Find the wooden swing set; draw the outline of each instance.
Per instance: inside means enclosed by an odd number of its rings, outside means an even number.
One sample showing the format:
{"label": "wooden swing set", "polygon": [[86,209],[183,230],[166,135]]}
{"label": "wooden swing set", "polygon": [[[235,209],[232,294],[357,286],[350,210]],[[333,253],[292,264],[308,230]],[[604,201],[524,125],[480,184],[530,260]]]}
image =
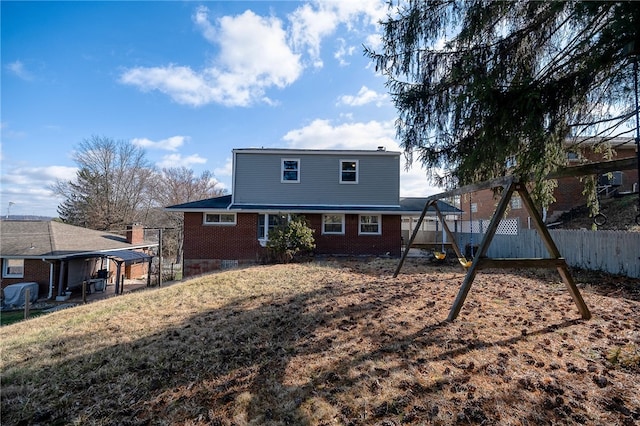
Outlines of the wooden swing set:
{"label": "wooden swing set", "polygon": [[[562,257],[547,228],[534,204],[526,185],[527,181],[517,176],[507,176],[489,181],[469,185],[427,197],[422,213],[398,264],[393,276],[397,277],[428,210],[433,208],[448,237],[461,265],[466,269],[466,275],[448,316],[448,322],[456,319],[469,292],[478,270],[490,268],[506,269],[511,268],[556,268],[573,299],[583,319],[591,319],[591,314],[580,293],[569,270],[566,260]],[[503,187],[502,195],[483,238],[472,259],[467,259],[460,250],[455,238],[447,225],[437,204],[438,200],[449,197],[498,187]],[[488,258],[486,255],[496,231],[514,193],[518,193],[528,213],[550,256],[546,258]],[[627,170],[638,167],[638,158],[627,158],[619,160],[608,161],[564,168],[548,175],[548,179],[602,174],[622,170]]]}

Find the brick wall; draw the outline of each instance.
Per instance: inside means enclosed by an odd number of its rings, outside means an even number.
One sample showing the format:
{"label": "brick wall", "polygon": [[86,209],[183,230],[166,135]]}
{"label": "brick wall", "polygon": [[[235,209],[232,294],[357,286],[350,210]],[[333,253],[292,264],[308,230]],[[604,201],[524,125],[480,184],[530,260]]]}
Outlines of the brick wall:
{"label": "brick wall", "polygon": [[[549,206],[547,213],[547,218],[552,218],[572,209],[586,204],[586,198],[582,193],[584,189],[584,183],[578,177],[559,178],[553,194],[556,201]],[[464,212],[460,219],[469,221],[469,195],[472,203],[477,204],[477,212],[472,213],[473,220],[490,220],[500,198],[495,198],[491,189],[469,194],[462,195],[461,208]],[[632,191],[638,180],[637,169],[622,171],[622,185],[617,189],[621,191]],[[524,207],[517,209],[510,209],[506,218],[519,218],[521,225],[525,226],[530,215]],[[625,147],[617,152],[613,159],[621,159],[636,156],[635,149]],[[582,156],[590,162],[602,161],[602,155],[587,149],[582,151]],[[580,163],[572,164],[568,166],[577,165]]]}
{"label": "brick wall", "polygon": [[148,266],[149,266],[148,262],[141,262],[143,263],[138,263],[130,265],[124,265],[124,276],[131,279],[146,279],[148,275]]}
{"label": "brick wall", "polygon": [[[144,243],[144,226],[137,224],[128,225],[126,229],[126,239],[130,244],[137,245]],[[148,262],[140,263],[131,265],[127,265],[124,267],[123,274],[128,278],[146,278],[148,271]],[[145,252],[145,250],[137,250],[141,252]]]}
{"label": "brick wall", "polygon": [[144,242],[144,227],[141,225],[135,224],[133,225],[128,225],[126,229],[126,240],[131,244],[140,244]]}
{"label": "brick wall", "polygon": [[255,260],[263,251],[257,240],[257,214],[248,213],[244,214],[237,214],[237,222],[235,226],[219,225],[203,225],[203,213],[185,213],[184,228],[184,259],[228,259]]}
{"label": "brick wall", "polygon": [[[39,291],[38,298],[44,298],[48,296],[49,288],[49,284],[50,264],[39,259],[24,259],[24,276],[21,278],[2,278],[2,289],[9,285],[24,282],[37,282],[39,286]],[[54,269],[54,285],[58,279],[59,268],[57,265]]]}
{"label": "brick wall", "polygon": [[355,214],[347,214],[345,218],[345,235],[322,234],[322,215],[306,215],[311,228],[315,229],[316,253],[324,255],[370,255],[375,256],[388,255],[398,257],[401,253],[401,217],[397,215],[382,215],[382,235],[359,235],[359,216]]}
{"label": "brick wall", "polygon": [[[184,228],[184,276],[192,276],[220,269],[223,260],[232,260],[241,263],[253,263],[262,259],[265,253],[265,248],[261,247],[257,239],[257,227],[258,215],[251,213],[238,213],[236,226],[203,225],[203,213],[185,213]],[[382,235],[358,235],[358,215],[345,215],[345,235],[321,235],[322,214],[305,215],[313,231],[317,247],[315,253],[322,254],[347,255],[382,255],[401,256],[401,217],[397,215],[382,215]]]}
{"label": "brick wall", "polygon": [[237,222],[235,226],[219,225],[203,225],[203,213],[184,213],[184,255],[183,276],[192,276],[212,271],[220,268],[222,260],[236,260],[242,263],[255,262],[263,256],[264,252],[257,239],[257,213],[237,214]]}

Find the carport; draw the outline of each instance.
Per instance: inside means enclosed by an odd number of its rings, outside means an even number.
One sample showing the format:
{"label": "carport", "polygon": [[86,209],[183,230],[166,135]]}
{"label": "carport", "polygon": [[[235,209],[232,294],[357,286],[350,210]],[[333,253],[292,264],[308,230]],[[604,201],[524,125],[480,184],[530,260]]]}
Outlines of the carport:
{"label": "carport", "polygon": [[150,286],[151,264],[153,256],[141,252],[129,250],[120,250],[118,251],[103,253],[102,256],[112,260],[117,263],[115,286],[115,294],[122,294],[123,287],[121,280],[121,265],[130,265],[147,262],[149,263],[147,270],[147,286]]}
{"label": "carport", "polygon": [[61,278],[59,281],[59,295],[64,294],[64,281],[63,279],[65,266],[71,259],[88,259],[95,258],[110,259],[116,263],[115,294],[122,294],[124,277],[122,274],[122,265],[126,266],[148,262],[147,275],[147,286],[150,286],[151,264],[153,256],[147,254],[142,252],[130,250],[115,250],[113,251],[87,253],[67,257],[63,262],[63,266],[60,271]]}

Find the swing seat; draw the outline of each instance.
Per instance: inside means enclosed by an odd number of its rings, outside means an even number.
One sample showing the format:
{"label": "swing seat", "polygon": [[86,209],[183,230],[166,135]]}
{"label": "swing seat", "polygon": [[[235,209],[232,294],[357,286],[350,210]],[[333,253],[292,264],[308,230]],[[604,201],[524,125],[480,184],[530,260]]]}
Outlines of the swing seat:
{"label": "swing seat", "polygon": [[473,261],[472,260],[468,260],[464,257],[461,257],[457,259],[464,268],[469,268],[472,264]]}
{"label": "swing seat", "polygon": [[436,252],[438,251],[434,252],[434,257],[438,260],[444,260],[446,257],[446,253],[444,252]]}

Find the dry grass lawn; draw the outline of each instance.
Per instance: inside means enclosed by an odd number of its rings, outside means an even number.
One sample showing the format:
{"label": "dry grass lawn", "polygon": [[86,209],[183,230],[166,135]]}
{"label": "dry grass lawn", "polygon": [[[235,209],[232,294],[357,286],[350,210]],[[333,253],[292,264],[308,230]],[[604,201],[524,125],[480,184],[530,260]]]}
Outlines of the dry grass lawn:
{"label": "dry grass lawn", "polygon": [[398,260],[353,260],[253,267],[204,276],[165,288],[129,294],[48,315],[1,328],[2,425],[70,424],[85,425],[364,425],[474,424],[521,425],[555,424],[624,425],[640,424],[640,281],[602,276],[577,276],[577,281],[594,318],[584,322],[556,272],[480,272],[456,322],[445,321],[463,278],[462,268],[408,260],[398,278],[391,277]]}

